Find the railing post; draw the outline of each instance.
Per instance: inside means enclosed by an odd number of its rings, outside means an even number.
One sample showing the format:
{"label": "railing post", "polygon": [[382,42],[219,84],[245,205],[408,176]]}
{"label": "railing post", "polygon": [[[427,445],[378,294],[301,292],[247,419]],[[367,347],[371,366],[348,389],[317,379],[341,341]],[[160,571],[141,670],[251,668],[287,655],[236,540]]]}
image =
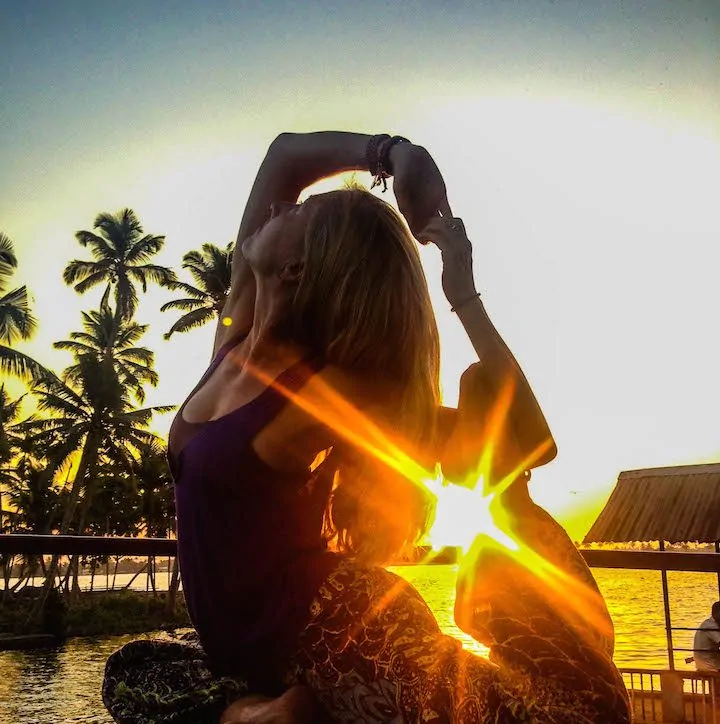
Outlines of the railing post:
{"label": "railing post", "polygon": [[[669,601],[669,594],[667,578],[667,571],[663,568],[661,571],[661,576],[663,596],[665,622],[669,667],[671,671],[675,671],[674,652]],[[665,551],[664,541],[660,539],[659,544],[659,551]]]}
{"label": "railing post", "polygon": [[683,683],[682,676],[672,671],[660,672],[662,721],[669,723],[677,723],[685,721],[685,713]]}

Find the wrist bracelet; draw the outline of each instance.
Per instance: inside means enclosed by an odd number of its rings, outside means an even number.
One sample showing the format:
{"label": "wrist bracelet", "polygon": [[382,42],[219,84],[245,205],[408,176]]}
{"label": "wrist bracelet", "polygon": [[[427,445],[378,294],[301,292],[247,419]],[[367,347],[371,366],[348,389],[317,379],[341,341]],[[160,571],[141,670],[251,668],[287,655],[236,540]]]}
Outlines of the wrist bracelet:
{"label": "wrist bracelet", "polygon": [[389,154],[392,147],[397,144],[404,143],[411,143],[407,138],[397,135],[396,135],[387,140],[383,141],[379,146],[378,155],[378,162],[383,171],[387,173],[390,177],[393,175],[389,159]]}
{"label": "wrist bracelet", "polygon": [[396,144],[405,142],[410,143],[409,139],[401,136],[396,136],[390,137],[387,133],[372,137],[367,149],[368,167],[373,179],[371,190],[382,183],[383,187],[382,192],[387,192],[387,184],[386,180],[392,175],[389,171],[389,150]]}
{"label": "wrist bracelet", "polygon": [[464,299],[453,306],[450,310],[451,313],[455,313],[461,308],[470,302],[475,300],[481,298],[481,293],[477,292],[471,296]]}
{"label": "wrist bracelet", "polygon": [[379,158],[378,149],[380,143],[391,138],[389,134],[378,134],[371,137],[366,149],[366,159],[368,170],[372,176],[376,176]]}

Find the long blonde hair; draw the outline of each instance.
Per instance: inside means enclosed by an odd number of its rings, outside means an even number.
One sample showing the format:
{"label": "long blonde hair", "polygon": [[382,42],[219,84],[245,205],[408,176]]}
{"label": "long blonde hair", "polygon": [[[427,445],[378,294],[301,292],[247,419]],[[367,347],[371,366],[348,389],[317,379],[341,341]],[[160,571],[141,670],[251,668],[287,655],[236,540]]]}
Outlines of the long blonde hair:
{"label": "long blonde hair", "polygon": [[[298,344],[322,356],[326,362],[362,380],[378,380],[376,402],[388,411],[387,426],[391,425],[406,452],[428,468],[435,462],[424,458],[434,437],[439,398],[439,335],[416,243],[398,213],[391,206],[366,191],[353,189],[332,192],[323,196],[306,229],[302,274],[287,315],[287,333]],[[334,489],[325,517],[326,533],[335,539],[339,548],[367,561],[383,562],[406,544],[413,544],[425,532],[431,509],[431,497],[422,487],[357,449],[338,442],[326,463],[335,473]]]}

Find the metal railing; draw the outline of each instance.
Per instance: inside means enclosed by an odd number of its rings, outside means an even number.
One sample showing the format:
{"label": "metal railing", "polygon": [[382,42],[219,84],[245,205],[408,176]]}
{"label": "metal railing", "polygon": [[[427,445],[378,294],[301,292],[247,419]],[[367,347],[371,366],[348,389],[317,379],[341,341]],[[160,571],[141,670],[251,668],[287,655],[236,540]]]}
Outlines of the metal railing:
{"label": "metal railing", "polygon": [[[0,534],[0,554],[26,554],[31,555],[54,554],[130,555],[143,556],[153,555],[164,556],[176,555],[176,539],[51,535],[21,534]],[[712,553],[665,551],[635,551],[578,549],[590,568],[606,568],[720,573],[720,555]]]}
{"label": "metal railing", "polygon": [[720,673],[706,672],[676,671],[630,668],[624,667],[619,669],[627,687],[636,722],[645,722],[699,724],[720,724]]}

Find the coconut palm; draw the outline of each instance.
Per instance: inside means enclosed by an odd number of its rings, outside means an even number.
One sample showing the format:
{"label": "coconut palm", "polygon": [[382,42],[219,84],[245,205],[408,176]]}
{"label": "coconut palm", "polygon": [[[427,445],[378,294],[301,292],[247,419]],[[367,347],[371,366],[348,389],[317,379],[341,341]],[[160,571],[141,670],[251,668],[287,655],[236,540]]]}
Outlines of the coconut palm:
{"label": "coconut palm", "polygon": [[13,425],[19,418],[23,396],[15,400],[10,400],[3,383],[0,387],[0,533],[4,532],[5,525],[3,503],[3,492],[16,483],[16,469],[12,463],[20,441],[20,437],[13,429]]}
{"label": "coconut palm", "polygon": [[16,528],[28,533],[46,534],[51,532],[59,522],[62,512],[60,505],[62,497],[62,490],[54,485],[52,479],[45,474],[46,467],[42,462],[25,455],[19,460],[15,469],[16,475],[15,484],[10,487],[9,494],[9,501],[16,514]]}
{"label": "coconut palm", "polygon": [[93,260],[72,260],[65,268],[63,278],[66,284],[72,284],[77,292],[82,294],[89,289],[103,283],[114,288],[115,308],[119,318],[130,319],[136,310],[138,299],[136,284],[140,285],[144,293],[151,282],[165,287],[176,281],[175,273],[166,267],[149,263],[150,259],[163,248],[165,236],[146,235],[134,211],[127,208],[114,215],[103,212],[96,217],[93,228],[99,233],[83,230],[76,232],[76,238],[81,245],[90,248]]}
{"label": "coconut palm", "polygon": [[[131,320],[122,319],[116,320],[115,315],[108,303],[106,295],[103,299],[99,310],[82,313],[84,332],[71,332],[69,340],[63,340],[53,343],[54,348],[71,351],[78,359],[84,355],[91,355],[98,359],[110,361],[121,383],[130,389],[139,403],[143,403],[145,398],[143,385],[147,383],[156,386],[159,379],[157,372],[153,369],[154,353],[148,349],[134,345],[148,329],[148,325],[141,325]],[[63,379],[68,382],[81,382],[82,372],[81,364],[77,362],[64,370]]]}
{"label": "coconut palm", "polygon": [[227,299],[231,283],[231,268],[234,245],[231,241],[224,250],[210,243],[203,244],[201,251],[190,251],[183,256],[182,266],[189,271],[194,281],[195,285],[177,281],[170,285],[171,289],[184,292],[186,296],[180,299],[173,300],[161,306],[161,311],[176,309],[184,311],[183,315],[176,321],[164,336],[167,340],[174,332],[184,332],[203,325],[212,320],[219,318]]}
{"label": "coconut palm", "polygon": [[0,296],[0,348],[0,373],[26,379],[30,378],[39,379],[48,372],[38,361],[12,348],[18,342],[30,339],[38,325],[31,311],[27,288],[25,285],[8,291],[9,281],[17,267],[17,259],[13,243],[8,236],[0,232]]}
{"label": "coconut palm", "polygon": [[[140,448],[138,457],[133,467],[133,475],[136,481],[139,495],[140,511],[145,530],[145,534],[149,537],[168,538],[175,529],[175,515],[174,492],[167,456],[167,447],[160,441]],[[154,592],[156,590],[155,581],[155,556],[149,556],[147,568],[149,581]]]}
{"label": "coconut palm", "polygon": [[[83,511],[85,513],[92,498],[92,483],[101,458],[106,458],[121,469],[130,470],[134,450],[158,440],[157,436],[146,429],[154,413],[169,412],[174,406],[159,406],[135,410],[132,406],[128,391],[113,370],[92,354],[84,354],[77,359],[77,372],[70,384],[56,377],[44,379],[31,389],[38,402],[38,409],[52,416],[44,418],[34,417],[16,427],[30,436],[35,444],[49,445],[52,450],[55,466],[59,467],[75,453],[80,455],[68,505],[61,520],[60,533],[69,533],[82,492],[84,500]],[[84,525],[82,514],[77,532],[82,532]]]}
{"label": "coconut palm", "polygon": [[138,455],[133,465],[133,474],[136,480],[140,501],[141,516],[144,522],[145,534],[149,537],[167,538],[175,529],[175,511],[173,483],[167,457],[167,447],[163,441],[157,440],[138,449]]}
{"label": "coconut palm", "polygon": [[[56,377],[44,379],[31,389],[38,402],[38,410],[52,416],[46,418],[34,417],[16,426],[36,444],[50,446],[56,468],[64,463],[74,454],[79,454],[78,466],[59,527],[60,534],[67,534],[73,527],[77,533],[83,534],[94,493],[100,461],[109,461],[119,471],[130,471],[135,450],[158,439],[156,435],[146,429],[154,413],[172,411],[173,406],[152,407],[136,410],[132,407],[128,390],[120,381],[113,368],[92,354],[85,354],[78,358],[79,371],[72,385]],[[54,555],[47,573],[43,595],[39,598],[32,617],[36,619],[40,614],[55,580],[60,556]],[[83,494],[79,516],[75,515]],[[70,567],[77,573],[77,561]]]}

